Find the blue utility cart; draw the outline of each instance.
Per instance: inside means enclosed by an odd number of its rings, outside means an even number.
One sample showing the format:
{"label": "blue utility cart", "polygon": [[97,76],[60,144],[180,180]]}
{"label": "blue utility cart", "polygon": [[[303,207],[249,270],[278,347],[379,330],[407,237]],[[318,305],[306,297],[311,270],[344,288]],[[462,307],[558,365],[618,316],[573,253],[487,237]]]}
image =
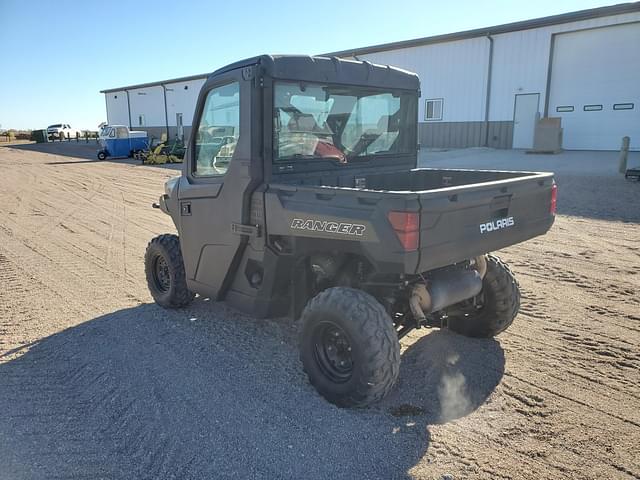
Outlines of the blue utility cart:
{"label": "blue utility cart", "polygon": [[97,154],[98,159],[103,160],[108,157],[119,158],[131,157],[135,153],[147,149],[149,145],[149,141],[147,133],[143,131],[130,131],[127,126],[117,125],[105,126],[101,133],[99,141],[101,147]]}

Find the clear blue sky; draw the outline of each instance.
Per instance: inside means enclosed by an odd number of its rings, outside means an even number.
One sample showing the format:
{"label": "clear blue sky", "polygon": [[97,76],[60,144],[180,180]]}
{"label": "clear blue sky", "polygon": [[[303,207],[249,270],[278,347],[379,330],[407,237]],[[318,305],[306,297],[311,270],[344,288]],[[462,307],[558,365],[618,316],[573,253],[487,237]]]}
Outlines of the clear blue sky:
{"label": "clear blue sky", "polygon": [[402,0],[387,2],[345,0],[279,1],[250,0],[238,1],[88,1],[52,0],[46,1],[0,0],[0,128],[43,128],[52,123],[66,122],[77,128],[94,128],[106,118],[104,96],[98,92],[102,89],[208,72],[233,61],[263,53],[291,53],[314,54],[489,26],[611,4],[617,2],[590,0],[546,0],[526,1],[504,0]]}

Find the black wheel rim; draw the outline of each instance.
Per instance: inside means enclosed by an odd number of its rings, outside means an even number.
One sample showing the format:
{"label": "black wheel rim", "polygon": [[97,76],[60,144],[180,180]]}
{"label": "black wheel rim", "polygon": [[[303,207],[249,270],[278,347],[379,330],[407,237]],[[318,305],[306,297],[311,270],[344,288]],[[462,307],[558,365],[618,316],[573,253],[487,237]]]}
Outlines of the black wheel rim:
{"label": "black wheel rim", "polygon": [[324,375],[332,381],[336,383],[344,383],[350,379],[353,371],[353,362],[351,342],[345,331],[339,326],[332,322],[322,322],[316,328],[314,334],[314,351],[316,360]]}
{"label": "black wheel rim", "polygon": [[164,257],[159,255],[155,258],[153,271],[154,281],[155,285],[158,290],[163,293],[167,292],[170,288],[171,284],[171,280],[169,268],[167,263]]}

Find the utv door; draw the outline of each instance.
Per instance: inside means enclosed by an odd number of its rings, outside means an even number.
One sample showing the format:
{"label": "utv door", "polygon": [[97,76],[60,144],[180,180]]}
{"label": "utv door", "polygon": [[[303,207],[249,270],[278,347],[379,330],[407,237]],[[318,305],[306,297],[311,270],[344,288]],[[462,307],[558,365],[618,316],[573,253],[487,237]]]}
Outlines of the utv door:
{"label": "utv door", "polygon": [[193,291],[221,300],[228,285],[233,279],[247,237],[234,232],[244,221],[252,183],[252,116],[255,102],[252,78],[253,67],[246,67],[218,75],[208,80],[200,93],[184,168],[179,187],[180,213],[180,240],[185,266],[188,286]]}

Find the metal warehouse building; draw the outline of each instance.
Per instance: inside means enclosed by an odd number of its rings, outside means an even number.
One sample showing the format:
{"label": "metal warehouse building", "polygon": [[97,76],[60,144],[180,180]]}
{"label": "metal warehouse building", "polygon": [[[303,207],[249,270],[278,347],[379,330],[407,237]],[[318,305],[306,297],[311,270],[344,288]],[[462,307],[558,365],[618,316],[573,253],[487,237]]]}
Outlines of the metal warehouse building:
{"label": "metal warehouse building", "polygon": [[160,138],[163,133],[167,133],[170,139],[177,135],[182,138],[188,138],[199,92],[209,74],[203,74],[163,81],[130,86],[101,91],[105,96],[107,116],[107,123],[111,125],[128,125],[131,129],[146,130],[150,135]]}
{"label": "metal warehouse building", "polygon": [[[536,118],[541,117],[561,117],[563,131],[563,148],[581,150],[614,150],[619,148],[623,136],[631,136],[631,149],[640,151],[640,3],[627,3],[486,28],[331,53],[338,56],[397,66],[417,73],[420,77],[422,94],[419,111],[421,145],[428,147],[461,147],[484,146],[503,148],[532,148]],[[188,135],[199,90],[207,75],[189,77],[105,90],[108,122],[147,130],[158,138],[163,131],[173,135]]]}

